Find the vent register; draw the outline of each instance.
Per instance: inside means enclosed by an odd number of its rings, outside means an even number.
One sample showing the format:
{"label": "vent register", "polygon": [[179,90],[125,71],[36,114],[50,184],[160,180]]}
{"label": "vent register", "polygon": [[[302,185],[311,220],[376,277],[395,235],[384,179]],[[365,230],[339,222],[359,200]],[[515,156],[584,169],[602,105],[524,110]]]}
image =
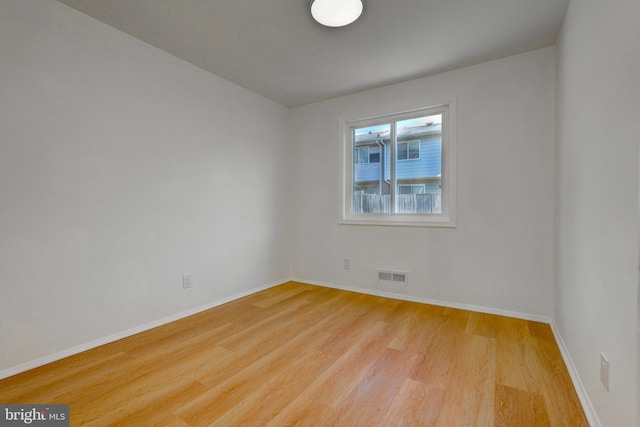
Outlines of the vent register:
{"label": "vent register", "polygon": [[378,280],[382,282],[391,282],[401,284],[406,284],[408,280],[407,273],[405,272],[385,270],[378,270]]}

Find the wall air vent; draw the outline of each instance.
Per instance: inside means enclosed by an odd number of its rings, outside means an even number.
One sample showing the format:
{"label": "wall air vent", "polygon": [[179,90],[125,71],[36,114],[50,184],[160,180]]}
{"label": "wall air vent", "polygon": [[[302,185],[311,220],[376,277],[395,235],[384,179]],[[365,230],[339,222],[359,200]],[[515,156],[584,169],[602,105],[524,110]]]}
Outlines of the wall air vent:
{"label": "wall air vent", "polygon": [[378,280],[381,282],[393,282],[399,284],[406,284],[408,281],[408,276],[406,272],[395,271],[387,270],[378,270]]}

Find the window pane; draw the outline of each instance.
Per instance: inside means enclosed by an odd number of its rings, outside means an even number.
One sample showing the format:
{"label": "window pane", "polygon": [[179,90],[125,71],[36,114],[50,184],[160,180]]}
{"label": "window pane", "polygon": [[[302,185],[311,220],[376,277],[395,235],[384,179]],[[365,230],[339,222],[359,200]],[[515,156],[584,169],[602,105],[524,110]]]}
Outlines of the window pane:
{"label": "window pane", "polygon": [[411,187],[406,185],[399,185],[398,188],[398,194],[410,194],[411,192]]}
{"label": "window pane", "polygon": [[395,208],[397,213],[441,213],[442,134],[442,114],[438,114],[397,121],[395,125],[398,151],[398,160],[413,160],[406,162],[396,162],[396,174],[397,190]]}
{"label": "window pane", "polygon": [[408,157],[408,148],[407,143],[398,143],[398,160],[406,160]]}
{"label": "window pane", "polygon": [[420,142],[418,141],[413,141],[409,143],[408,144],[408,158],[411,159],[417,159],[421,156],[419,156],[420,152]]}
{"label": "window pane", "polygon": [[389,147],[391,126],[390,122],[378,125],[352,129],[354,154],[353,161],[353,189],[352,213],[391,213],[388,179],[384,175],[389,166],[384,164],[383,159],[387,156],[380,154]]}
{"label": "window pane", "polygon": [[356,148],[356,163],[368,163],[369,158],[368,149],[367,147],[359,147],[361,148]]}

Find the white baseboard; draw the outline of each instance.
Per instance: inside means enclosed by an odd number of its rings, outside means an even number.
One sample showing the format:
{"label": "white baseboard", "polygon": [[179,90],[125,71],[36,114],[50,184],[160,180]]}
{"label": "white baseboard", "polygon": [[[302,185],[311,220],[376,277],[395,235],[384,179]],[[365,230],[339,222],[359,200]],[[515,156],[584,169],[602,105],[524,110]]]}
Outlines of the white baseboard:
{"label": "white baseboard", "polygon": [[62,359],[133,335],[158,327],[212,308],[278,285],[288,281],[286,280],[274,282],[226,297],[164,318],[101,338],[51,354],[5,369],[0,371],[0,380]]}
{"label": "white baseboard", "polygon": [[551,320],[550,325],[556,341],[568,371],[577,394],[590,426],[591,427],[603,427],[592,404],[571,357],[557,326],[555,321]]}
{"label": "white baseboard", "polygon": [[551,319],[545,316],[504,310],[488,307],[444,301],[407,295],[405,294],[399,294],[370,289],[353,287],[317,281],[311,281],[307,279],[293,278],[290,280],[313,285],[326,287],[371,295],[407,301],[465,310],[502,316],[545,323],[550,323]]}

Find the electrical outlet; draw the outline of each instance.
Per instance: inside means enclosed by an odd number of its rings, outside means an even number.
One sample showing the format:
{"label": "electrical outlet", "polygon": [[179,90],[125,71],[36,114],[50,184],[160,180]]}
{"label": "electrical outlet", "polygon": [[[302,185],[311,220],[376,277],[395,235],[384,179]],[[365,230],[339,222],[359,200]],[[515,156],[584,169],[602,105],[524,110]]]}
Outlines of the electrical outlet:
{"label": "electrical outlet", "polygon": [[606,391],[609,391],[609,371],[610,363],[606,356],[602,353],[601,352],[600,365],[600,375],[601,381]]}
{"label": "electrical outlet", "polygon": [[350,268],[350,260],[348,259],[344,259],[343,262],[343,267],[345,270],[349,270]]}
{"label": "electrical outlet", "polygon": [[182,285],[183,289],[187,289],[192,287],[193,283],[193,275],[191,274],[184,274],[182,278]]}

